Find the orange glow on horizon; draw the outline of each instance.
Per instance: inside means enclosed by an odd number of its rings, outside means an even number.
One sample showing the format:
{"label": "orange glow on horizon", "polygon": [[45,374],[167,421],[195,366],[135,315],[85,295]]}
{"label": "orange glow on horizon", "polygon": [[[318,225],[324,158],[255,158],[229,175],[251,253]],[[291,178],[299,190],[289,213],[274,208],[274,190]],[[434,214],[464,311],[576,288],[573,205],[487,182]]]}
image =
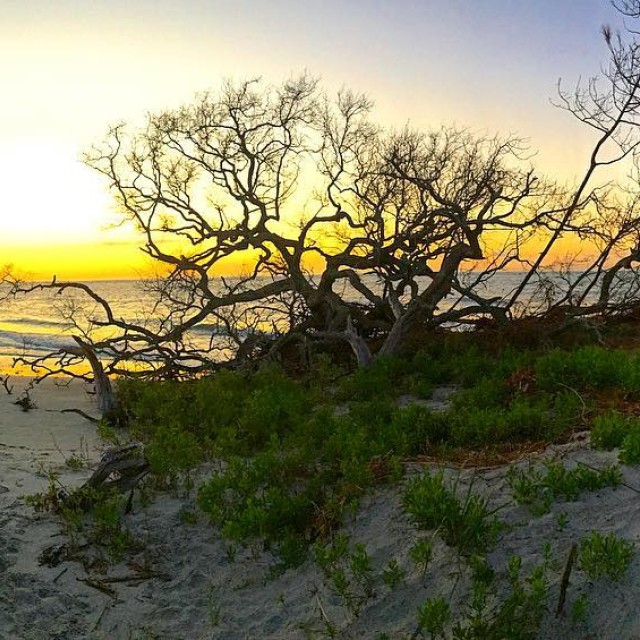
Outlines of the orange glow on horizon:
{"label": "orange glow on horizon", "polygon": [[[28,280],[47,281],[56,276],[58,280],[76,280],[145,279],[162,272],[168,266],[151,258],[141,250],[141,236],[130,230],[127,234],[120,234],[121,239],[110,241],[64,242],[4,243],[0,241],[0,266],[11,264],[19,276]],[[574,268],[580,268],[596,252],[595,247],[572,237],[566,237],[559,241],[544,262],[546,266],[568,262],[572,256],[575,260]],[[231,256],[219,262],[212,271],[212,275],[238,276],[250,274],[258,256],[258,251],[244,251],[235,256]],[[545,237],[530,238],[523,249],[523,259],[534,260],[545,245]],[[315,252],[309,252],[305,259],[305,268],[314,273],[321,273],[324,268],[324,259]],[[463,265],[463,270],[478,270],[488,267],[491,250],[487,250],[487,260],[468,260]],[[527,267],[521,263],[516,262],[508,265],[506,271],[520,271]],[[322,243],[327,250],[331,244]],[[177,250],[173,252],[177,255],[181,252]],[[339,251],[339,247],[332,248]]]}
{"label": "orange glow on horizon", "polygon": [[[592,2],[588,12],[580,3],[510,3],[500,12],[483,2],[451,3],[405,2],[400,10],[392,3],[380,3],[365,13],[357,3],[313,3],[313,8],[301,2],[255,3],[248,12],[242,3],[232,3],[225,12],[208,0],[192,0],[189,4],[143,1],[131,3],[69,1],[48,3],[4,2],[2,9],[0,52],[6,62],[1,72],[5,98],[0,104],[0,266],[9,263],[36,278],[136,278],[152,269],[152,262],[138,249],[139,243],[132,230],[107,231],[104,227],[113,221],[114,206],[103,178],[78,160],[114,123],[144,124],[144,113],[177,108],[191,102],[196,92],[219,89],[224,78],[239,80],[259,77],[275,85],[306,70],[321,79],[321,85],[331,96],[343,86],[368,95],[375,103],[372,120],[399,130],[406,124],[426,132],[450,124],[484,135],[513,133],[528,140],[539,170],[572,183],[583,171],[593,144],[593,131],[578,124],[567,113],[550,106],[559,76],[567,79],[567,89],[576,79],[598,72],[608,53],[598,32],[602,24],[621,25],[621,15],[607,2]],[[523,35],[505,55],[504,31]],[[241,271],[247,267],[245,257],[225,264],[225,271]]]}
{"label": "orange glow on horizon", "polygon": [[20,277],[31,280],[46,281],[55,276],[60,280],[95,280],[118,279],[136,279],[149,268],[145,256],[134,244],[125,242],[109,243],[90,242],[86,243],[70,242],[65,243],[54,242],[50,243],[0,245],[0,253],[2,264],[11,264]]}
{"label": "orange glow on horizon", "polygon": [[[82,281],[123,279],[138,280],[152,277],[162,270],[163,265],[152,259],[140,249],[138,244],[133,240],[129,242],[57,243],[30,245],[0,245],[0,266],[11,265],[20,278],[35,281],[47,281],[55,277],[59,280],[78,280]],[[231,257],[221,262],[213,272],[214,275],[226,275],[233,276],[250,272],[254,262],[250,254],[246,252],[236,257]]]}

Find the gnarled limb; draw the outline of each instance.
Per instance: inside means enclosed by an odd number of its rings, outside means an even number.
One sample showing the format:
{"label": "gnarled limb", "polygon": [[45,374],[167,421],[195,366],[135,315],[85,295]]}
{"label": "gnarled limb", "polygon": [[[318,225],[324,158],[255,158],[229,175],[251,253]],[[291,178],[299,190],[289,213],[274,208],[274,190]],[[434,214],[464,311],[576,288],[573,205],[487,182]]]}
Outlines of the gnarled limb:
{"label": "gnarled limb", "polygon": [[112,419],[117,409],[117,405],[110,380],[105,373],[104,368],[93,348],[87,343],[77,336],[72,336],[79,347],[75,351],[72,347],[66,348],[71,354],[83,356],[90,364],[93,374],[93,380],[95,385],[98,407],[104,419],[108,420]]}

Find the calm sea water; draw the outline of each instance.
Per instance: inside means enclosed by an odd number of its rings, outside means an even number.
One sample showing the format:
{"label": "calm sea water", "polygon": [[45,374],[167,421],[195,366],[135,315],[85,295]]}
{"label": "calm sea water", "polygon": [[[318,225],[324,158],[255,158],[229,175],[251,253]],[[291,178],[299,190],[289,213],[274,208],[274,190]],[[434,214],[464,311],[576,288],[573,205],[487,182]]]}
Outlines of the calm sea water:
{"label": "calm sea water", "polygon": [[[69,307],[69,298],[45,290],[14,299],[0,301],[0,357],[8,357],[41,355],[74,344],[71,337],[74,327],[65,317]],[[130,321],[139,319],[150,313],[152,298],[141,282],[120,280],[89,282],[90,286],[109,302],[116,316]],[[509,295],[521,280],[522,273],[511,272],[498,274],[479,290],[484,295],[503,298]],[[205,323],[192,334],[192,343],[206,347],[216,330],[215,325]],[[90,315],[95,305],[86,303],[86,298],[76,295],[70,299],[85,303],[85,310]],[[447,307],[458,302],[454,296],[444,301]],[[358,296],[352,291],[347,291],[343,294],[352,299]]]}

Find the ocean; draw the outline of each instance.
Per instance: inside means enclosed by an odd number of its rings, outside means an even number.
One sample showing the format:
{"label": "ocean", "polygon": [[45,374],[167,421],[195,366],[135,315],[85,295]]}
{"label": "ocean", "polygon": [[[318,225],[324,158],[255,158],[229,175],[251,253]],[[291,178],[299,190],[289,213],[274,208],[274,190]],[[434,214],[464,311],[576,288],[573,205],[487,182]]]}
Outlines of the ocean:
{"label": "ocean", "polygon": [[[83,312],[87,317],[96,311],[95,303],[87,304],[86,299],[80,295],[62,296],[48,290],[43,290],[13,299],[0,299],[0,357],[4,360],[20,356],[41,356],[74,343],[71,336],[74,332],[73,324],[68,320],[69,310],[83,308]],[[116,316],[129,321],[139,320],[143,317],[153,317],[153,298],[140,281],[124,280],[103,281],[87,282],[95,291],[109,302]],[[478,290],[484,296],[506,299],[522,279],[522,272],[503,272],[495,276]],[[191,343],[196,347],[207,348],[217,330],[215,323],[204,323],[191,333]],[[470,304],[454,295],[444,300],[443,309],[456,304]],[[347,289],[342,294],[353,300],[358,297],[357,292]],[[531,283],[529,294],[537,287],[536,283]],[[473,278],[474,274],[470,272],[466,277]]]}
{"label": "ocean", "polygon": [[[61,348],[75,344],[71,337],[74,332],[74,324],[67,319],[71,304],[84,304],[86,313],[91,314],[97,306],[92,302],[88,303],[86,298],[78,294],[61,296],[50,290],[43,290],[12,298],[0,300],[0,357],[39,356]],[[139,317],[151,303],[150,295],[144,289],[140,282],[131,280],[112,280],[106,281],[85,282],[109,302],[117,316],[129,320]]]}

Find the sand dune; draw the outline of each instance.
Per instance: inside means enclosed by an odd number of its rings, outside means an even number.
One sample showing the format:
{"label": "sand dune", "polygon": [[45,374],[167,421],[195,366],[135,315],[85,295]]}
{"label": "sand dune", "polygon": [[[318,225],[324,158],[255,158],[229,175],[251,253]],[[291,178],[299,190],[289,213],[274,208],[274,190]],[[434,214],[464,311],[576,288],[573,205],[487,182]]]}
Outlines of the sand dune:
{"label": "sand dune", "polygon": [[[28,380],[18,379],[13,395],[0,394],[0,638],[7,640],[157,638],[165,639],[328,638],[330,627],[338,638],[408,638],[416,631],[416,609],[430,596],[454,590],[453,604],[465,601],[465,578],[456,580],[456,556],[443,542],[435,542],[435,555],[425,579],[407,556],[409,547],[426,533],[415,530],[401,509],[399,487],[386,487],[365,499],[360,512],[345,526],[353,541],[366,543],[374,568],[374,595],[362,603],[358,616],[336,595],[312,561],[276,577],[269,572],[274,559],[260,549],[242,549],[230,554],[227,542],[201,517],[194,523],[180,514],[193,504],[195,496],[159,495],[146,507],[135,501],[133,512],[126,516],[127,525],[144,546],[126,562],[87,571],[80,562],[66,561],[54,566],[40,565],[42,550],[65,543],[59,518],[47,513],[35,513],[23,496],[47,489],[49,470],[59,474],[61,482],[72,486],[82,483],[91,472],[90,466],[74,471],[64,462],[73,455],[95,465],[103,449],[93,426],[78,415],[58,410],[73,407],[92,412],[92,400],[79,383],[62,388],[47,380],[30,393],[38,407],[26,413],[13,403]],[[582,495],[579,501],[558,503],[545,516],[535,517],[512,500],[503,468],[472,472],[446,471],[464,483],[474,481],[473,489],[488,496],[507,526],[488,560],[501,571],[512,553],[521,555],[525,568],[541,560],[545,541],[551,544],[552,582],[549,610],[539,635],[543,638],[640,638],[640,556],[635,557],[627,574],[619,583],[604,579],[592,583],[577,569],[573,572],[567,594],[567,611],[582,592],[589,600],[586,622],[575,625],[567,614],[556,618],[554,610],[562,567],[572,544],[591,530],[612,531],[640,544],[640,473],[636,468],[624,467],[625,486]],[[615,459],[615,453],[594,453],[583,440],[545,452],[570,464],[582,461],[598,468]],[[391,590],[380,578],[384,567],[394,557],[406,572],[406,579]],[[136,580],[141,566],[147,567],[147,578]],[[566,524],[560,529],[557,516],[566,512]],[[108,585],[109,594],[95,587]]]}

